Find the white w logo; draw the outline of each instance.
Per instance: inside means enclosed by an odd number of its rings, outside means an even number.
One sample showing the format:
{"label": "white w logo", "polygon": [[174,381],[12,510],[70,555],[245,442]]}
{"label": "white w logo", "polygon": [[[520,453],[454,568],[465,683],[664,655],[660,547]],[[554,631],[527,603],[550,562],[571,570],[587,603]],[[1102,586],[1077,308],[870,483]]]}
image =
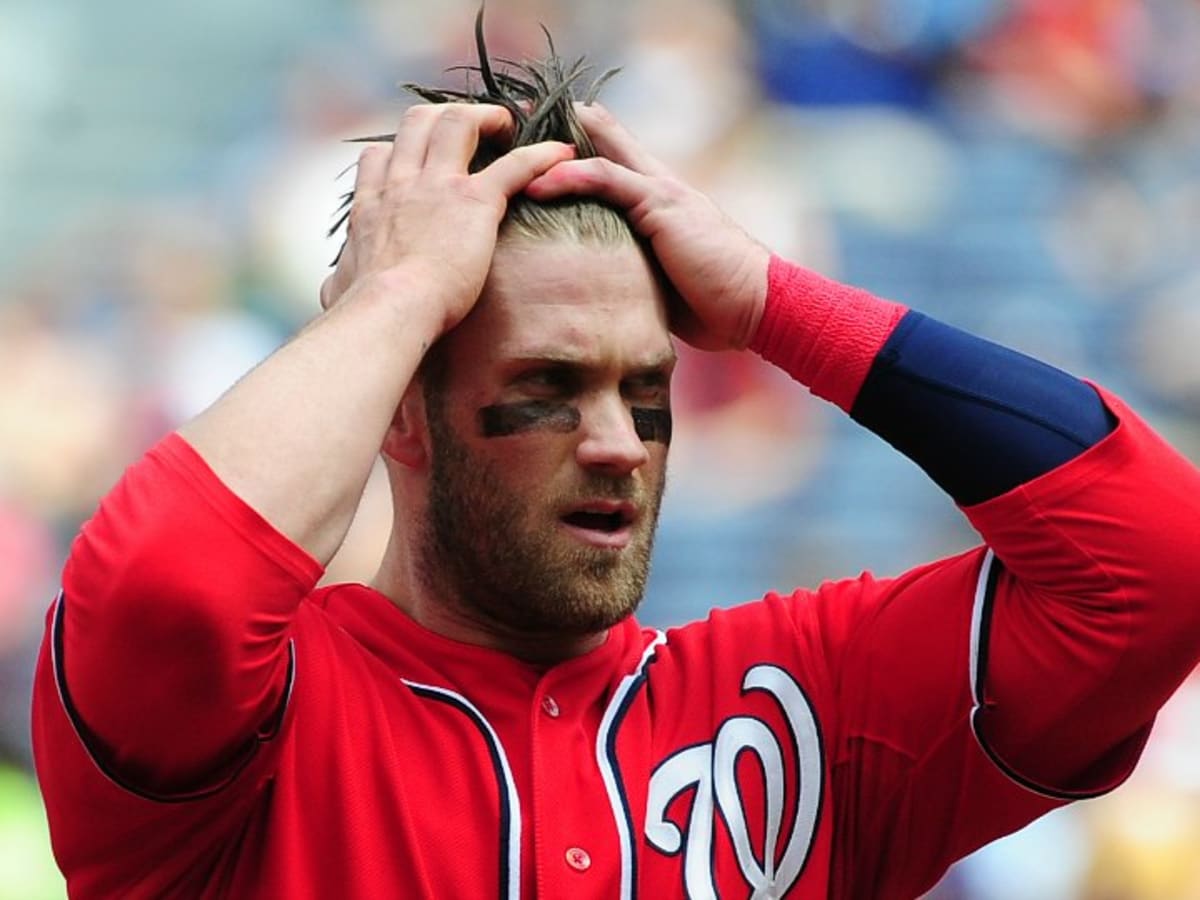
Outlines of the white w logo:
{"label": "white w logo", "polygon": [[[821,802],[823,763],[819,731],[811,706],[796,681],[784,670],[767,664],[748,669],[742,683],[743,691],[761,690],[770,694],[782,707],[789,729],[798,775],[796,816],[782,856],[776,854],[783,817],[786,778],[780,741],[760,719],[738,716],[723,723],[712,743],[693,746],[677,752],[658,767],[650,779],[645,837],[659,850],[671,856],[684,850],[684,885],[690,900],[718,898],[712,865],[716,810],[718,806],[729,830],[739,867],[752,889],[749,900],[783,897],[799,878],[811,849]],[[766,821],[762,856],[756,855],[747,827],[747,813],[736,782],[735,766],[742,751],[754,752],[763,770],[766,811],[749,810],[756,821]],[[667,808],[678,795],[694,786],[695,793],[685,835],[666,815]]]}

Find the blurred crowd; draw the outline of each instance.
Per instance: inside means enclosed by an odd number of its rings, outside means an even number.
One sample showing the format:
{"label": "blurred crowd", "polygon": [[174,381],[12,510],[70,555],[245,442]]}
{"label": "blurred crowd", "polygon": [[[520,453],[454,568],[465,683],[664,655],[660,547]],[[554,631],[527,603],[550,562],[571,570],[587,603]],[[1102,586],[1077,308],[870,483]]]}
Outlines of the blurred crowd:
{"label": "blurred crowd", "polygon": [[[1114,387],[1196,461],[1200,452],[1200,166],[1200,7],[1187,0],[489,0],[488,38],[497,56],[540,55],[544,22],[564,54],[624,68],[601,97],[646,143],[779,253]],[[212,0],[202,5],[0,0],[0,116],[6,131],[0,154],[0,366],[0,898],[61,897],[32,775],[27,720],[32,665],[71,537],[124,467],[163,433],[204,406],[316,311],[317,288],[339,243],[325,234],[357,150],[343,139],[391,129],[404,103],[397,80],[455,83],[446,67],[472,60],[468,0]],[[970,546],[976,539],[956,511],[913,466],[753,358],[684,352],[678,379],[673,469],[643,621],[667,626],[774,589],[872,570],[883,575]],[[1200,679],[1192,679],[1164,711],[1137,776],[1114,796],[1063,810],[957,865],[931,896],[941,900],[1177,900],[1200,897]],[[369,578],[391,515],[381,481],[374,478],[330,579]]]}

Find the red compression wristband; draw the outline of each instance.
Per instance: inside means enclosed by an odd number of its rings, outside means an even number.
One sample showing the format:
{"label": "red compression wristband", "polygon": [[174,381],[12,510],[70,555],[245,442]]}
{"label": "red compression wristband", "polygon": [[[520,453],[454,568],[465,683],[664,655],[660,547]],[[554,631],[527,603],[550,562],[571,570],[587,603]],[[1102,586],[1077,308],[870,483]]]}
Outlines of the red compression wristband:
{"label": "red compression wristband", "polygon": [[839,283],[773,255],[769,267],[767,298],[763,318],[749,348],[782,368],[816,394],[849,412],[879,350],[908,309],[903,305],[875,297],[871,293]]}

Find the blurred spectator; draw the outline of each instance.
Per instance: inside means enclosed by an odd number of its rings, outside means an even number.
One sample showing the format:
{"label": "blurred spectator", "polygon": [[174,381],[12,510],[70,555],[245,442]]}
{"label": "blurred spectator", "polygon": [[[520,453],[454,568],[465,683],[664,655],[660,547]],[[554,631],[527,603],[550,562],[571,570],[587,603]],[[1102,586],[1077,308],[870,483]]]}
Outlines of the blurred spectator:
{"label": "blurred spectator", "polygon": [[1161,400],[1167,402],[1196,422],[1200,422],[1200,356],[1196,353],[1200,344],[1200,269],[1159,293],[1143,300],[1139,304],[1136,328],[1129,335],[1129,359],[1145,382]]}
{"label": "blurred spectator", "polygon": [[1103,803],[1085,806],[1092,856],[1080,895],[1085,900],[1200,900],[1200,770],[1196,749],[1200,744],[1200,678],[1194,676],[1159,714],[1154,738],[1131,781]]}
{"label": "blurred spectator", "polygon": [[1002,4],[999,0],[819,0],[795,4],[786,0],[740,0],[739,7],[756,44],[758,73],[770,98],[803,106],[875,104],[922,109],[934,105],[942,66],[953,57],[956,48],[988,26]]}
{"label": "blurred spectator", "polygon": [[28,773],[0,764],[0,900],[58,900],[65,897],[65,886],[62,878],[48,852],[48,833],[45,814],[33,779]]}

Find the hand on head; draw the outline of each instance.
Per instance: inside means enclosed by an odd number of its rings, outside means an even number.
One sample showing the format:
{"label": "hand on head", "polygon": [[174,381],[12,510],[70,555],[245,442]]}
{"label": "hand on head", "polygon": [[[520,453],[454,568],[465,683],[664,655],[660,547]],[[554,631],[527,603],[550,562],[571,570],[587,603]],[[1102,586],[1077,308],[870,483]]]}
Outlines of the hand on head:
{"label": "hand on head", "polygon": [[602,106],[576,104],[577,113],[600,156],[576,160],[570,144],[545,142],[513,149],[474,175],[467,170],[481,139],[510,136],[514,125],[510,113],[498,104],[416,104],[405,113],[391,145],[372,143],[360,155],[346,242],[335,270],[321,287],[321,304],[328,310],[357,283],[376,276],[390,279],[399,294],[419,295],[439,305],[442,333],[460,322],[476,302],[489,270],[498,228],[510,198],[523,191],[536,201],[576,195],[594,195],[625,211],[631,226],[648,241],[676,293],[671,328],[688,343],[703,349],[745,348],[756,332],[765,302],[770,251],[729,219],[708,197],[682,181],[651,155]]}
{"label": "hand on head", "polygon": [[535,200],[549,200],[570,195],[595,195],[624,210],[633,228],[649,241],[657,259],[678,295],[672,314],[672,328],[683,340],[702,349],[716,350],[747,347],[758,327],[765,302],[770,251],[735,224],[706,196],[683,182],[650,154],[602,106],[577,104],[577,112],[600,156],[563,161],[531,180],[524,192]]}
{"label": "hand on head", "polygon": [[467,315],[479,296],[491,262],[498,229],[509,199],[524,189],[532,179],[575,153],[570,145],[548,141],[514,149],[473,175],[467,170],[481,139],[512,133],[512,116],[501,105],[456,104],[414,105],[404,115],[390,146],[381,142],[369,145],[359,157],[353,203],[349,213],[346,242],[335,269],[321,287],[321,305],[328,310],[362,281],[382,277],[394,283],[396,291],[439,304],[443,333]]}

